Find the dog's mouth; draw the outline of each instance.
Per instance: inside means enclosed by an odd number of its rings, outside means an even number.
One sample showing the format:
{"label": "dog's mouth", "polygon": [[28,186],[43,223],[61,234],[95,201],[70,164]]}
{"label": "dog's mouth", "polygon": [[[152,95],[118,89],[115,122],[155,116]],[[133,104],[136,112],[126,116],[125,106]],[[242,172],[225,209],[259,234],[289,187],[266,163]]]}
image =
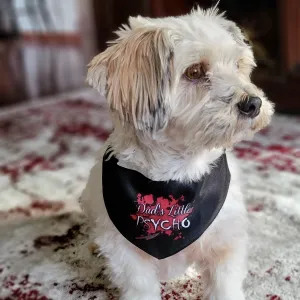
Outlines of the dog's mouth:
{"label": "dog's mouth", "polygon": [[238,117],[240,128],[239,132],[245,132],[246,136],[247,134],[247,133],[251,135],[259,131],[268,126],[271,120],[271,115],[266,114],[265,112],[261,111],[256,115],[252,118],[247,117],[242,114],[239,114]]}

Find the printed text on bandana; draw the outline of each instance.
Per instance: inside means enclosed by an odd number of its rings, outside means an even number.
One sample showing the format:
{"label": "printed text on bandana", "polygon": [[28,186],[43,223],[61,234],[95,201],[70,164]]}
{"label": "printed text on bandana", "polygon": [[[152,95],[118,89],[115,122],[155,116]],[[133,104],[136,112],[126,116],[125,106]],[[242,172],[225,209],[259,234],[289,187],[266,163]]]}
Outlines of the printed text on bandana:
{"label": "printed text on bandana", "polygon": [[153,238],[160,234],[165,234],[170,236],[174,236],[174,239],[178,239],[182,238],[181,230],[185,228],[189,228],[191,224],[189,217],[193,210],[192,203],[185,204],[184,197],[182,195],[179,199],[175,199],[171,194],[168,198],[160,197],[155,198],[153,195],[144,195],[138,194],[136,204],[137,213],[130,215],[136,221],[136,225],[142,228],[144,232],[143,236],[135,237],[139,239],[144,238],[146,239]]}

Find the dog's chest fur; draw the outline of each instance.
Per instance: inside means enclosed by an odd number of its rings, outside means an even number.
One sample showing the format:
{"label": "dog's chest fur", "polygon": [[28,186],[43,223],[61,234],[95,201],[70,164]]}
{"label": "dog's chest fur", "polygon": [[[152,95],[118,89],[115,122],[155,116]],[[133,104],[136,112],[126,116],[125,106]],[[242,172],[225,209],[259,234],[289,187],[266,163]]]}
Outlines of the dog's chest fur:
{"label": "dog's chest fur", "polygon": [[[100,251],[104,253],[112,247],[123,247],[130,252],[134,252],[145,260],[158,265],[160,280],[166,280],[181,275],[193,262],[197,261],[199,267],[199,257],[205,257],[206,261],[211,255],[211,260],[219,259],[223,259],[230,254],[231,248],[239,239],[244,238],[245,228],[247,224],[246,212],[243,200],[243,195],[241,191],[239,173],[234,159],[230,153],[228,155],[228,162],[231,174],[231,181],[226,201],[219,214],[212,224],[198,240],[182,251],[168,258],[159,261],[134,246],[123,237],[112,223],[108,215],[106,210],[102,193],[102,158],[107,148],[106,144],[98,155],[99,159],[95,166],[92,168],[89,180],[81,198],[81,204],[83,209],[88,216],[93,230],[92,238],[98,244]],[[118,201],[122,201],[122,199],[115,199],[117,205]]]}

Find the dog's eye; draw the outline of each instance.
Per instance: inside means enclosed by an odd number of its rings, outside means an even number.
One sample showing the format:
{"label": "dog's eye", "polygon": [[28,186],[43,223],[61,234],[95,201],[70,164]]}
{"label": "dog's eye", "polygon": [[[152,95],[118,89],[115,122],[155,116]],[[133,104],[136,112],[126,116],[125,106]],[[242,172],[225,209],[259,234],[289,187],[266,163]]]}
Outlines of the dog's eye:
{"label": "dog's eye", "polygon": [[187,79],[192,80],[198,80],[202,78],[205,74],[205,70],[203,64],[199,63],[201,64],[197,64],[193,65],[186,69],[186,70],[184,74]]}

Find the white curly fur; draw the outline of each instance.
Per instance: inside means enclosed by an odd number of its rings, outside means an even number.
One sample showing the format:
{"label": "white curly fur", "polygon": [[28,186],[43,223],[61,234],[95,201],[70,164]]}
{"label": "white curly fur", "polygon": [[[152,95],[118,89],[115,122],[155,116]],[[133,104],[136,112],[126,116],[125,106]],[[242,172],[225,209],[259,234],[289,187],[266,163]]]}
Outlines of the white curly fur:
{"label": "white curly fur", "polygon": [[[114,122],[114,131],[99,154],[98,161],[91,171],[89,180],[81,198],[82,207],[91,221],[93,232],[92,238],[99,247],[101,254],[107,258],[109,274],[113,282],[120,288],[122,300],[160,300],[160,280],[167,280],[182,275],[190,265],[195,265],[201,273],[204,285],[205,299],[216,300],[244,300],[242,285],[246,272],[247,232],[247,215],[243,201],[243,195],[239,180],[238,168],[230,155],[228,159],[232,177],[231,183],[226,201],[217,218],[200,238],[186,249],[173,256],[160,261],[146,254],[128,242],[118,231],[108,217],[102,196],[102,157],[109,144],[123,167],[136,170],[153,180],[170,180],[189,181],[198,179],[210,170],[211,165],[221,154],[224,148],[228,148],[267,125],[273,112],[272,104],[268,101],[262,91],[251,82],[250,74],[255,64],[251,48],[245,43],[243,34],[234,23],[225,19],[223,14],[218,14],[216,7],[205,12],[199,8],[184,16],[156,19],[138,17],[129,19],[129,25],[124,26],[117,33],[119,37],[107,50],[94,58],[90,65],[87,81],[105,95],[111,108]],[[261,98],[262,104],[259,115],[253,119],[242,117],[236,106],[246,95],[253,95]],[[188,66],[205,61],[207,68],[206,81],[192,82],[186,79],[183,75]],[[152,98],[154,90],[159,100]],[[137,94],[146,98],[134,98]],[[131,69],[126,71],[124,65]]]}

